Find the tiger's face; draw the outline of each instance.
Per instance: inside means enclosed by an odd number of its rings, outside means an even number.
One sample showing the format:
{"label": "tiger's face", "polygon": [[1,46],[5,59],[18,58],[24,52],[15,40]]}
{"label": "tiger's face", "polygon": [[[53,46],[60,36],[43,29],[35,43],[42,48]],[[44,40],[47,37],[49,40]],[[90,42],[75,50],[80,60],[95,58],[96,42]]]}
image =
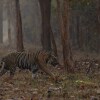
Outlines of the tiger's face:
{"label": "tiger's face", "polygon": [[50,55],[50,57],[48,61],[48,64],[50,64],[54,66],[58,65],[59,63],[57,57],[53,56],[55,55]]}

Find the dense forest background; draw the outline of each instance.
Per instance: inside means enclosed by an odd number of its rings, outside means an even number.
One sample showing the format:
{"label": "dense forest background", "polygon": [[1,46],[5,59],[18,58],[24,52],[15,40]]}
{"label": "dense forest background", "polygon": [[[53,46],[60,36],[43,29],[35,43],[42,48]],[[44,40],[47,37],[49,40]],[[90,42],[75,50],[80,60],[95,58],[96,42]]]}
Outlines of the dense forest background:
{"label": "dense forest background", "polygon": [[[99,23],[99,0],[80,0],[82,1],[75,0],[71,0],[70,3],[69,11],[70,15],[69,16],[70,38],[71,38],[70,41],[73,49],[78,50],[89,51],[100,52],[100,48],[99,44],[100,42]],[[22,22],[24,41],[25,43],[29,43],[34,44],[34,47],[37,42],[40,47],[41,45],[40,35],[41,33],[41,14],[39,4],[37,0],[20,0],[20,5],[22,18]],[[3,6],[0,6],[3,9],[0,11],[2,15],[3,14],[0,19],[1,25],[3,27],[3,31],[1,28],[1,36],[0,36],[2,39],[2,31],[3,33],[3,40],[6,46],[7,45],[9,40],[8,37],[8,27],[9,25],[8,20],[9,20],[8,16],[10,16],[12,20],[11,21],[11,25],[10,25],[12,33],[11,38],[13,41],[14,43],[14,36],[16,32],[14,28],[14,22],[15,14],[14,9],[15,9],[14,5],[14,1],[13,0],[10,4],[9,1],[10,0],[2,0],[4,1],[0,1],[2,5]],[[59,47],[61,44],[61,42],[59,29],[57,13],[57,5],[56,0],[52,0],[51,15],[51,23],[52,29],[54,33],[55,38],[58,45]],[[8,9],[9,7],[9,11],[7,11]],[[3,22],[2,24],[2,20],[3,18]]]}

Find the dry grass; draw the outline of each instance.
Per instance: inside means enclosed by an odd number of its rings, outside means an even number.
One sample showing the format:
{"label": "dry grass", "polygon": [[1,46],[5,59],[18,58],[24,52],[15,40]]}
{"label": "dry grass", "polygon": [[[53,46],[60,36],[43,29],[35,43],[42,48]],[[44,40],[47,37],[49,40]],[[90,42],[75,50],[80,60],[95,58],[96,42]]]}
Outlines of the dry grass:
{"label": "dry grass", "polygon": [[36,99],[37,100],[56,100],[92,100],[93,97],[98,98],[97,100],[100,100],[100,74],[99,77],[90,78],[86,76],[83,74],[64,75],[59,76],[63,79],[62,81],[58,83],[54,83],[54,82],[50,80],[50,78],[44,75],[38,75],[36,79],[32,80],[31,75],[31,73],[27,71],[22,71],[24,72],[16,72],[14,78],[7,83],[2,81],[8,76],[8,73],[1,78],[0,81],[0,100],[9,100],[7,99],[16,100],[31,100],[33,98],[32,100],[35,100],[35,97],[40,99]]}
{"label": "dry grass", "polygon": [[[75,74],[65,75],[63,69],[57,70],[59,69],[53,68],[52,67],[51,71],[57,75],[63,80],[55,84],[47,75],[43,75],[39,73],[38,73],[36,78],[34,79],[31,78],[31,73],[28,71],[20,71],[22,72],[17,71],[13,79],[8,82],[4,82],[4,80],[8,77],[9,73],[0,78],[0,100],[100,100],[100,73],[95,74],[97,75],[92,75],[92,77],[89,77],[84,74],[80,73]],[[7,53],[11,51],[6,49],[4,50],[0,50],[0,56],[4,56],[7,51]]]}

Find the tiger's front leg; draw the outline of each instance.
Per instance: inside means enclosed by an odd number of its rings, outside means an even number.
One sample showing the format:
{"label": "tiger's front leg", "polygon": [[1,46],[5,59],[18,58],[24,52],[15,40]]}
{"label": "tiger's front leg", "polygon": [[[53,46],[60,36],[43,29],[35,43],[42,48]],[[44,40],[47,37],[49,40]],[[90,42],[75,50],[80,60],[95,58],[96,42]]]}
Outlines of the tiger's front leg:
{"label": "tiger's front leg", "polygon": [[42,62],[40,63],[39,64],[40,69],[48,75],[55,81],[56,81],[56,78],[54,74],[49,71],[51,70],[47,69],[47,65]]}

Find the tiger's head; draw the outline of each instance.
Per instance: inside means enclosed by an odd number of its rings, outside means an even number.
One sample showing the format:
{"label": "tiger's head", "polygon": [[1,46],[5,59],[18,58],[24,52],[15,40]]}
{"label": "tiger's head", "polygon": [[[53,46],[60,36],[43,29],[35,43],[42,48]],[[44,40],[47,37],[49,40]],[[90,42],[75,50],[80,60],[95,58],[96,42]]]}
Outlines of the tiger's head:
{"label": "tiger's head", "polygon": [[59,64],[57,57],[50,53],[48,58],[47,61],[48,64],[55,66]]}

